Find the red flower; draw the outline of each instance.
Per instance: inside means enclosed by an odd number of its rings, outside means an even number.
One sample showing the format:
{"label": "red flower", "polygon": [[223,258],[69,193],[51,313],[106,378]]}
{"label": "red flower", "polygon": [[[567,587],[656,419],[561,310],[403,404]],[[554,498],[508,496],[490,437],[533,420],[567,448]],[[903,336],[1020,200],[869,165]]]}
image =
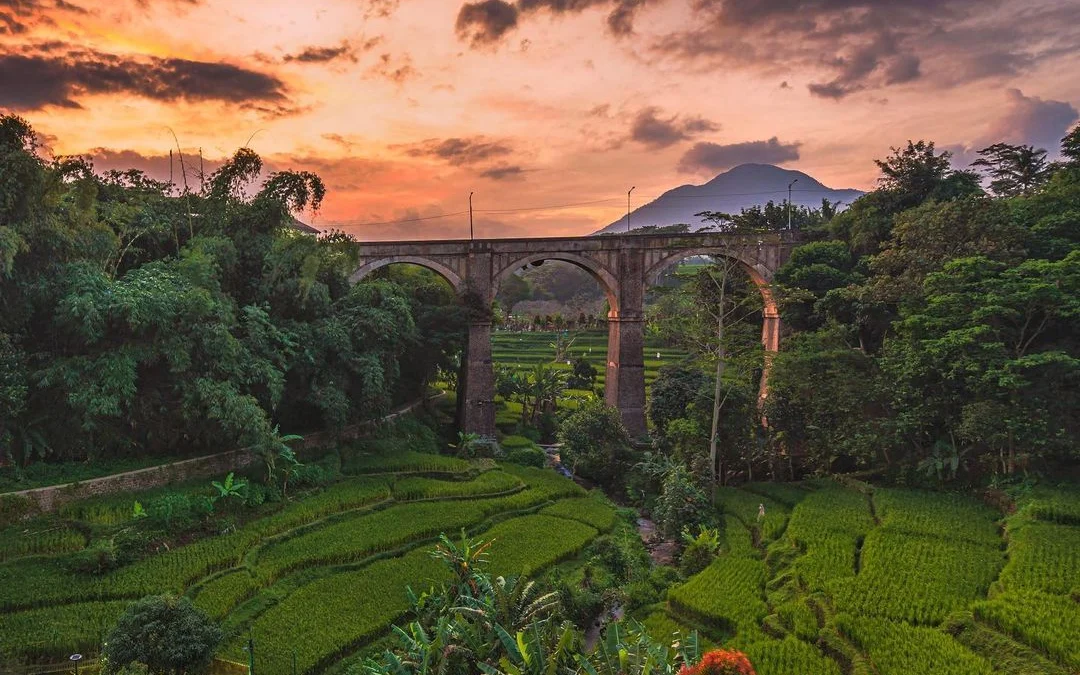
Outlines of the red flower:
{"label": "red flower", "polygon": [[755,675],[755,671],[746,655],[738,651],[721,649],[707,652],[699,663],[693,667],[683,666],[678,675]]}

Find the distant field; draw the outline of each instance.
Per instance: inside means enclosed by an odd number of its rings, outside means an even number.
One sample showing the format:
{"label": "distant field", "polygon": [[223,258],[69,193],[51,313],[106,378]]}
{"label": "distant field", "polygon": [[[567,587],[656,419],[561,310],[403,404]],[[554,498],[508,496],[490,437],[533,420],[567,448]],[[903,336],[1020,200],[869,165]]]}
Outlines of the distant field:
{"label": "distant field", "polygon": [[[520,333],[495,331],[492,338],[492,353],[494,363],[526,370],[539,363],[551,363],[554,355],[552,346],[560,332],[528,332]],[[569,361],[584,356],[598,371],[597,386],[604,386],[607,360],[607,331],[567,331],[566,335],[574,340],[568,356]],[[682,350],[661,346],[647,340],[644,352],[646,386],[651,385],[661,366],[675,364],[686,358],[686,353]],[[569,372],[572,367],[564,361],[553,365]]]}

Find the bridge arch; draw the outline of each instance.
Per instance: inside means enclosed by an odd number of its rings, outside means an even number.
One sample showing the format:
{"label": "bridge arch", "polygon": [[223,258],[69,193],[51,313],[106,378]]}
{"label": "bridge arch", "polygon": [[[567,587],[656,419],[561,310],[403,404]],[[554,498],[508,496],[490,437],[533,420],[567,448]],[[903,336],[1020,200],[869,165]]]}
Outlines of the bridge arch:
{"label": "bridge arch", "polygon": [[572,264],[587,272],[597,281],[607,298],[610,311],[609,316],[618,315],[620,285],[615,275],[603,265],[596,261],[586,257],[568,253],[546,252],[526,256],[515,260],[494,274],[492,295],[497,294],[503,282],[517,270],[532,264],[551,260],[565,262]]}
{"label": "bridge arch", "polygon": [[417,265],[433,271],[445,279],[459,297],[465,290],[466,286],[464,280],[454,270],[439,262],[422,256],[404,255],[395,255],[368,261],[355,270],[349,279],[350,283],[357,283],[378,269],[394,264],[404,263]]}
{"label": "bridge arch", "polygon": [[[762,330],[761,341],[765,352],[765,356],[758,394],[758,407],[763,407],[768,394],[768,380],[774,354],[779,351],[780,329],[780,316],[775,298],[771,288],[771,282],[774,271],[757,259],[749,259],[739,251],[721,247],[700,247],[680,250],[659,260],[647,269],[644,276],[646,287],[656,285],[664,272],[679,262],[688,258],[698,256],[724,257],[736,261],[739,267],[747,274],[762,296]],[[763,419],[763,423],[767,424],[767,420]]]}

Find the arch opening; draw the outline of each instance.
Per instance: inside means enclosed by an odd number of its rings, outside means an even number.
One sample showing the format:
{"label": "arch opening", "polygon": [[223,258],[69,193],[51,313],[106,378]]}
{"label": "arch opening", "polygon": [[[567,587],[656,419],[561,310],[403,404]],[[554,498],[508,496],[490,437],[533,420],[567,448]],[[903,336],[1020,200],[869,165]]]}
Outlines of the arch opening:
{"label": "arch opening", "polygon": [[465,282],[454,270],[434,260],[418,256],[401,255],[403,256],[393,256],[369,261],[357,268],[349,278],[350,283],[357,283],[378,270],[394,264],[406,264],[415,265],[429,270],[437,274],[447,282],[457,295],[461,295],[465,289]]}
{"label": "arch opening", "polygon": [[596,281],[607,300],[609,309],[608,317],[618,316],[618,284],[613,274],[607,269],[595,262],[582,257],[569,254],[549,253],[543,253],[527,256],[515,261],[499,272],[494,276],[493,294],[497,294],[511,275],[522,269],[549,261],[555,261],[567,263],[586,272]]}

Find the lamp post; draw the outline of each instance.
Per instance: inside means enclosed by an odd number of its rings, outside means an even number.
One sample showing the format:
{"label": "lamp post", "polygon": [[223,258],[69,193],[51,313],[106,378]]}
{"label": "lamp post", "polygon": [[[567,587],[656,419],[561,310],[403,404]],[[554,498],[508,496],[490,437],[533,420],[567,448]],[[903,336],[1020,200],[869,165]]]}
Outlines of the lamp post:
{"label": "lamp post", "polygon": [[788,188],[787,216],[787,229],[791,231],[791,200],[792,186],[799,181],[797,178],[789,183]]}
{"label": "lamp post", "polygon": [[470,241],[474,239],[473,218],[473,211],[472,202],[473,192],[471,191],[469,195],[469,213],[470,235]]}
{"label": "lamp post", "polygon": [[70,656],[69,660],[73,662],[75,670],[75,675],[78,675],[79,669],[79,661],[83,658],[81,654],[75,653]]}
{"label": "lamp post", "polygon": [[630,234],[630,197],[631,193],[635,188],[637,186],[632,186],[627,193],[627,233]]}

